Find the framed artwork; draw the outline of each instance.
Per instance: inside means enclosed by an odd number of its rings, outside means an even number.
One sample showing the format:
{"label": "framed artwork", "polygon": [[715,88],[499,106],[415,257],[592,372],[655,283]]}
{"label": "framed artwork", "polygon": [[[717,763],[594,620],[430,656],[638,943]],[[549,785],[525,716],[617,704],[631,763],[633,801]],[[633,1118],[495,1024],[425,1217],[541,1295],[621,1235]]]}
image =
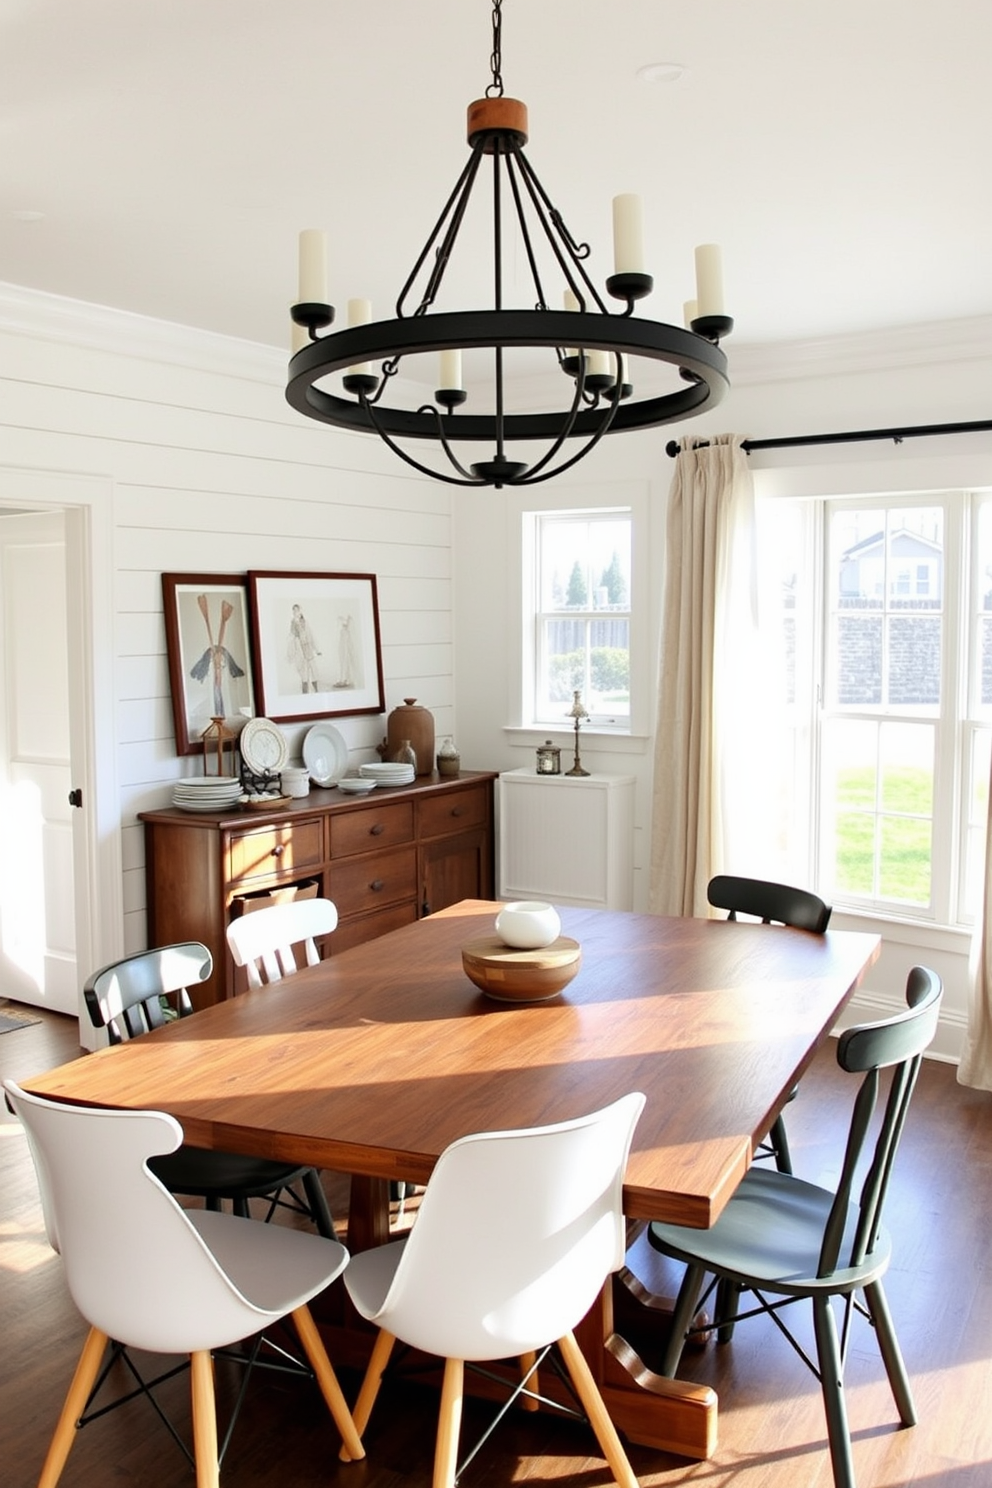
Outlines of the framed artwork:
{"label": "framed artwork", "polygon": [[177,754],[186,756],[202,749],[202,736],[214,718],[221,717],[235,739],[248,719],[256,714],[249,637],[247,590],[243,575],[162,574],[162,580],[167,649]]}
{"label": "framed artwork", "polygon": [[369,574],[249,572],[248,581],[255,662],[256,694],[260,713],[278,723],[310,718],[382,713],[385,709],[376,578]]}

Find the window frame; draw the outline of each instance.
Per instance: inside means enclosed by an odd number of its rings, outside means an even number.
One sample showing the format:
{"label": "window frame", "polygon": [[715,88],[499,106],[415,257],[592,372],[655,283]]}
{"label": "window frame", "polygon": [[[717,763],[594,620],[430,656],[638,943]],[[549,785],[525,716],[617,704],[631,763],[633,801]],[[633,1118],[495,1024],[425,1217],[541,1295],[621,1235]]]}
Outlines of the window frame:
{"label": "window frame", "polygon": [[[546,675],[548,664],[547,636],[549,623],[565,620],[581,624],[585,628],[587,656],[591,654],[590,628],[598,621],[609,618],[625,621],[627,626],[629,693],[633,693],[633,674],[631,648],[634,588],[633,567],[634,525],[630,507],[536,510],[528,515],[533,524],[533,657],[530,715],[537,727],[556,727],[563,713],[544,715],[539,706],[539,682]],[[544,608],[542,602],[546,597],[544,560],[545,554],[545,534],[554,525],[577,522],[619,523],[626,520],[629,533],[629,590],[625,609],[609,611],[598,610],[591,605],[568,611]],[[590,686],[584,686],[581,693],[583,704],[589,711],[589,720],[585,727],[602,731],[630,733],[631,696],[626,714],[614,714],[594,710]]]}
{"label": "window frame", "polygon": [[559,724],[544,723],[534,717],[536,646],[535,516],[542,514],[583,516],[604,512],[631,516],[630,630],[630,717],[613,727],[592,720],[582,725],[583,737],[596,737],[598,749],[609,752],[642,754],[649,745],[658,685],[651,672],[660,621],[660,593],[665,551],[655,549],[663,538],[665,524],[652,521],[651,486],[647,480],[630,478],[577,486],[562,482],[536,493],[527,487],[507,492],[506,509],[508,554],[519,554],[519,562],[510,565],[507,577],[510,615],[515,618],[514,633],[508,640],[506,732],[539,742],[550,735],[572,736],[572,721],[563,715]]}
{"label": "window frame", "polygon": [[[982,610],[980,523],[986,510],[987,535],[992,538],[992,488],[948,485],[922,490],[823,494],[804,501],[802,565],[807,575],[804,615],[797,615],[797,647],[802,639],[803,652],[796,657],[797,695],[788,710],[798,771],[807,762],[808,837],[794,844],[797,858],[806,857],[808,879],[833,900],[836,910],[886,921],[923,923],[957,929],[971,928],[976,914],[969,871],[978,833],[985,827],[974,815],[977,774],[992,747],[992,702],[981,704],[981,625],[992,613]],[[831,515],[840,509],[898,509],[939,505],[943,512],[941,698],[936,714],[908,713],[904,704],[862,708],[847,704],[829,705],[826,691],[831,613],[829,530]],[[825,859],[825,819],[824,732],[831,720],[864,718],[879,721],[930,721],[934,730],[930,905],[920,906],[878,897],[843,894],[832,885]],[[799,679],[806,673],[812,680],[805,697],[799,692]],[[931,564],[928,586],[933,593],[934,577]]]}

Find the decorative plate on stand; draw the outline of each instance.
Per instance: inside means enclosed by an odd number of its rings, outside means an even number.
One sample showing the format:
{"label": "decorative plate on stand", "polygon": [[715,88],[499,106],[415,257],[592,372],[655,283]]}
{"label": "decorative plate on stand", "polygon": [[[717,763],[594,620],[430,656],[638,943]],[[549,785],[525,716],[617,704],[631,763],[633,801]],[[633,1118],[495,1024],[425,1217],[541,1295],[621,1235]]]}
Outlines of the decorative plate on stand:
{"label": "decorative plate on stand", "polygon": [[278,774],[288,760],[288,743],[281,729],[269,719],[257,716],[246,723],[239,736],[239,747],[244,763],[252,774],[258,776],[273,776]]}

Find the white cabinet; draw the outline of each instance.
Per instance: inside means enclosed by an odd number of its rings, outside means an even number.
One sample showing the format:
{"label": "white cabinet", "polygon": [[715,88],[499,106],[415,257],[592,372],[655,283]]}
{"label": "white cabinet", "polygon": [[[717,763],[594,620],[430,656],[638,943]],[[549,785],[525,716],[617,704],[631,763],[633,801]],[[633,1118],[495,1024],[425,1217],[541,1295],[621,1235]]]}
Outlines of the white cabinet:
{"label": "white cabinet", "polygon": [[538,775],[534,769],[520,769],[499,775],[499,895],[502,900],[537,898],[560,904],[628,910],[633,907],[633,837],[634,777],[597,774],[581,777]]}

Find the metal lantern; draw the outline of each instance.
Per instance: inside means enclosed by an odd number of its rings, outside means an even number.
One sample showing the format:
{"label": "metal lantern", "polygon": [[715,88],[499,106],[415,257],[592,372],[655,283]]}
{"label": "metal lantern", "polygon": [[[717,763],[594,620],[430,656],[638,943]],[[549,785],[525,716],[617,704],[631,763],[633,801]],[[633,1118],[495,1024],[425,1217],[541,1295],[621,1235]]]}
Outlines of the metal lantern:
{"label": "metal lantern", "polygon": [[536,751],[537,761],[537,773],[543,775],[561,775],[561,749],[549,740],[545,741],[544,745],[538,747]]}

